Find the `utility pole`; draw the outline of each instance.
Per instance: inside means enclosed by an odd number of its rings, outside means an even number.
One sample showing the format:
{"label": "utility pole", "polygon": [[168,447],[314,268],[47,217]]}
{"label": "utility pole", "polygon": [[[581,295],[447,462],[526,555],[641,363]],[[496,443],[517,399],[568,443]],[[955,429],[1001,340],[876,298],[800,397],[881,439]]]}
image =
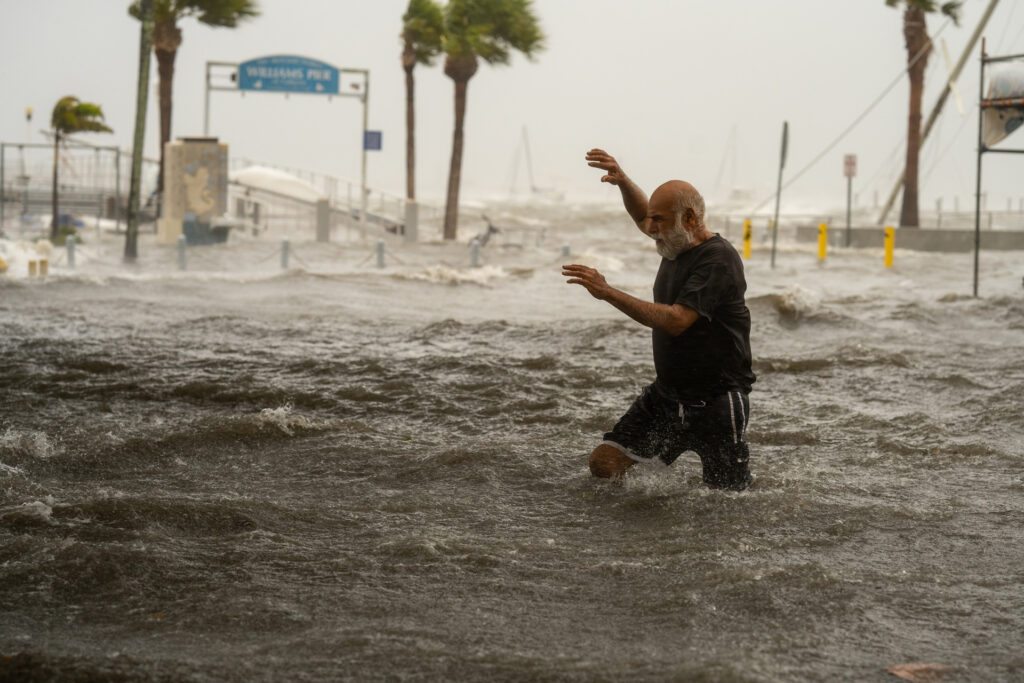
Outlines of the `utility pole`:
{"label": "utility pole", "polygon": [[154,25],[154,0],[141,0],[140,5],[141,24],[140,33],[140,51],[135,125],[127,225],[124,258],[128,261],[134,261],[138,256],[137,242],[143,146],[144,142],[145,122],[148,99],[149,77]]}
{"label": "utility pole", "polygon": [[784,121],[782,136],[780,159],[774,215],[774,220],[772,226],[772,245],[770,265],[774,270],[778,227],[778,221],[783,171],[786,160],[788,144],[788,121]]}

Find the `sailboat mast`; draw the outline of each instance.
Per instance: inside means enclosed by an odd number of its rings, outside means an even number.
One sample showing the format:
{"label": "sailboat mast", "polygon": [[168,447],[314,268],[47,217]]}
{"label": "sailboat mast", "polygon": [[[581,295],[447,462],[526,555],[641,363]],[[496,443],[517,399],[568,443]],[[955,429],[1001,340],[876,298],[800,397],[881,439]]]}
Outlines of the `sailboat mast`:
{"label": "sailboat mast", "polygon": [[531,192],[537,193],[538,189],[534,183],[534,179],[532,167],[532,161],[527,128],[524,124],[522,131],[528,176]]}

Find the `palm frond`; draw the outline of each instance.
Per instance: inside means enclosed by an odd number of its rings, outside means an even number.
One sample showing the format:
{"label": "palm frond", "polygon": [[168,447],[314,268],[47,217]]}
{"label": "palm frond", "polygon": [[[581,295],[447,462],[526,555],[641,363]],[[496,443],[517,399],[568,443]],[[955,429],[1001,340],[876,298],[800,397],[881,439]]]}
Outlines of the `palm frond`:
{"label": "palm frond", "polygon": [[100,106],[86,102],[82,102],[73,96],[65,96],[59,100],[52,113],[51,120],[51,127],[59,133],[67,134],[78,132],[113,132],[103,121],[104,115]]}
{"label": "palm frond", "polygon": [[435,57],[442,51],[444,28],[443,10],[434,0],[410,0],[407,10],[403,17],[403,28],[401,36],[407,48],[412,51],[416,63],[427,65],[432,65]]}
{"label": "palm frond", "polygon": [[[178,19],[195,16],[199,22],[215,27],[235,28],[239,22],[259,15],[259,9],[256,0],[154,0],[154,17],[157,22],[166,21],[176,24]],[[128,7],[128,14],[139,21],[141,17],[140,0],[133,0]]]}
{"label": "palm frond", "polygon": [[196,14],[198,21],[210,26],[234,28],[241,21],[259,16],[259,9],[255,0],[185,0],[191,9],[190,14]]}
{"label": "palm frond", "polygon": [[457,56],[471,52],[491,64],[508,64],[513,50],[518,51],[531,58],[544,47],[544,37],[533,9],[531,0],[450,0],[445,11],[447,39],[444,50],[450,55]]}

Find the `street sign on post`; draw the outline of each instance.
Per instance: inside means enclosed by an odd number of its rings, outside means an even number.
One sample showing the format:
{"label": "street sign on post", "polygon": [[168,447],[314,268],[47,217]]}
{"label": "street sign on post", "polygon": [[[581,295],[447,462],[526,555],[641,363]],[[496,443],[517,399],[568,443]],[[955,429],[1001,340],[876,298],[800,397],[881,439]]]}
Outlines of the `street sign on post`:
{"label": "street sign on post", "polygon": [[851,247],[851,211],[852,179],[856,176],[857,164],[857,156],[854,154],[846,154],[844,157],[844,175],[847,179],[847,200],[845,241],[847,247]]}
{"label": "street sign on post", "polygon": [[788,148],[788,121],[784,121],[782,133],[782,138],[775,207],[774,218],[772,225],[772,235],[771,266],[774,269],[778,226],[778,220],[782,183],[783,170],[785,165]]}
{"label": "street sign on post", "polygon": [[857,166],[857,156],[853,154],[848,154],[844,156],[844,176],[847,178],[852,178],[856,176]]}
{"label": "street sign on post", "polygon": [[382,148],[382,131],[366,130],[364,133],[364,150],[375,151],[380,151]]}
{"label": "street sign on post", "polygon": [[337,95],[339,91],[339,69],[323,62],[305,57],[290,55],[277,55],[258,58],[243,62],[238,67],[238,89],[275,92],[309,93],[331,95]]}

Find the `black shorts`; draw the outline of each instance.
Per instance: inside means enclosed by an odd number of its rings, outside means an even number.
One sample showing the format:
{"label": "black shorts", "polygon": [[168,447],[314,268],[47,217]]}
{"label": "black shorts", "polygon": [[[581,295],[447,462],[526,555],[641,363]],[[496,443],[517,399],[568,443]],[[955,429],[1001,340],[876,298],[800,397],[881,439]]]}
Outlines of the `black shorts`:
{"label": "black shorts", "polygon": [[749,415],[749,397],[741,391],[731,391],[706,401],[680,402],[665,397],[651,384],[645,388],[611,431],[604,435],[604,443],[615,447],[636,462],[649,462],[657,459],[669,465],[685,451],[695,451],[701,459],[704,482],[711,487],[744,490],[753,480],[748,470],[749,450],[744,435]]}

